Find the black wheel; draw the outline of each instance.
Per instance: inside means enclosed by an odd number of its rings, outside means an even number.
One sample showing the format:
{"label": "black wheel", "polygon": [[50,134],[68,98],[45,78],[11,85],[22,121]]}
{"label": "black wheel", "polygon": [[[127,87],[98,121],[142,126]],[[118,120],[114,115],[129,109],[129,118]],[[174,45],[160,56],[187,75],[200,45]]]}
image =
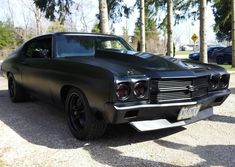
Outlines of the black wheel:
{"label": "black wheel", "polygon": [[27,100],[28,99],[28,95],[24,92],[24,89],[17,84],[13,75],[11,74],[9,74],[8,77],[8,86],[9,96],[12,102],[22,102]]}
{"label": "black wheel", "polygon": [[106,129],[107,125],[107,124],[101,117],[97,117],[96,113],[90,109],[86,97],[78,89],[74,88],[69,91],[69,92],[67,96],[65,106],[67,117],[68,124],[71,132],[76,138],[81,140],[84,139],[91,139],[99,137],[103,135]]}
{"label": "black wheel", "polygon": [[220,56],[219,55],[216,59],[216,63],[219,64],[224,64],[224,58]]}

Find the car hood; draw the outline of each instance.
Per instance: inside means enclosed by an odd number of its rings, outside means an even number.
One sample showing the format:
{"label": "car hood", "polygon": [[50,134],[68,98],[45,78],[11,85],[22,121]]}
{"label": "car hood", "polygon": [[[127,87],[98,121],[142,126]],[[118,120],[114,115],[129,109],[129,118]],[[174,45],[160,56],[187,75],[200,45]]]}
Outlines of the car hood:
{"label": "car hood", "polygon": [[151,77],[163,78],[166,77],[192,77],[201,75],[205,75],[213,70],[217,71],[215,67],[211,68],[202,64],[198,63],[184,61],[184,62],[168,56],[161,56],[148,53],[142,53],[131,51],[115,51],[97,50],[94,57],[84,58],[83,59],[79,58],[73,58],[74,60],[78,60],[83,63],[88,64],[102,68],[112,72],[117,76],[137,75],[147,75]]}

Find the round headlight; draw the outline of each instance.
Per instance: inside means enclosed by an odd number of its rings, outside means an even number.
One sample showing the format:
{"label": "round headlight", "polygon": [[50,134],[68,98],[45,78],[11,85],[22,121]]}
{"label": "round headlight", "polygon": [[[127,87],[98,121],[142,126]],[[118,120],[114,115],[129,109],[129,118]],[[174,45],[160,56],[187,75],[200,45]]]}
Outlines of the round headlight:
{"label": "round headlight", "polygon": [[222,75],[221,80],[220,78],[221,87],[224,88],[228,87],[229,81],[229,75]]}
{"label": "round headlight", "polygon": [[128,99],[128,97],[130,94],[130,86],[129,88],[128,84],[124,83],[121,83],[117,85],[116,95],[119,100],[124,100]]}
{"label": "round headlight", "polygon": [[210,84],[212,88],[213,89],[214,89],[218,88],[220,79],[220,76],[218,75],[212,75],[210,78]]}
{"label": "round headlight", "polygon": [[145,82],[143,82],[139,81],[141,82],[136,82],[134,85],[134,95],[138,98],[144,98],[146,95],[147,87]]}

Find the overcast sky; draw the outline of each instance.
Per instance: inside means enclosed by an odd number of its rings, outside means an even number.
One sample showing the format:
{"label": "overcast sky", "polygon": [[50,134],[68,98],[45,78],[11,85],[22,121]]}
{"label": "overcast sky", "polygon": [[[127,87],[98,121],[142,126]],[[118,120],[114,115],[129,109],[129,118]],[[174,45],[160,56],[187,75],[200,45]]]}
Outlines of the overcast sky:
{"label": "overcast sky", "polygon": [[[5,16],[10,16],[10,12],[8,5],[8,1],[12,7],[14,22],[16,26],[23,26],[24,24],[22,12],[25,12],[26,15],[33,18],[33,14],[29,12],[26,7],[22,5],[21,1],[29,2],[30,0],[1,0],[0,16],[0,20],[4,21],[7,17]],[[199,34],[199,21],[195,21],[193,25],[191,20],[187,20],[182,22],[181,21],[179,25],[174,26],[173,31],[174,29],[174,35],[178,42],[182,44],[192,43],[191,37],[195,32],[198,36]],[[88,28],[90,31],[96,21],[96,16],[95,16],[98,12],[98,0],[83,0],[84,4],[84,12],[87,17],[88,22]],[[129,31],[130,36],[133,33],[136,21],[139,16],[139,14],[138,10],[135,10],[132,14],[129,19],[123,19],[123,21],[114,25],[116,34],[118,35],[122,35],[122,28],[127,26]],[[215,42],[215,34],[213,31],[214,18],[211,7],[209,5],[208,9],[207,24],[207,30],[208,34],[207,36],[208,42]],[[135,0],[124,0],[127,4],[128,6],[133,5],[134,1]],[[77,30],[81,29],[81,25],[77,24]]]}

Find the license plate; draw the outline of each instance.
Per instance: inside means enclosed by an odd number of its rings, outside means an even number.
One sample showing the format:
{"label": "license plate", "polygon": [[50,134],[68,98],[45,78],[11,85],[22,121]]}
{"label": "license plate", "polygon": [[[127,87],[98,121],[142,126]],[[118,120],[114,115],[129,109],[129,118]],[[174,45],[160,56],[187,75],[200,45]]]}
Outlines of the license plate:
{"label": "license plate", "polygon": [[201,105],[200,104],[198,105],[183,107],[182,107],[177,118],[177,120],[179,120],[188,119],[193,117],[197,115],[200,109]]}

